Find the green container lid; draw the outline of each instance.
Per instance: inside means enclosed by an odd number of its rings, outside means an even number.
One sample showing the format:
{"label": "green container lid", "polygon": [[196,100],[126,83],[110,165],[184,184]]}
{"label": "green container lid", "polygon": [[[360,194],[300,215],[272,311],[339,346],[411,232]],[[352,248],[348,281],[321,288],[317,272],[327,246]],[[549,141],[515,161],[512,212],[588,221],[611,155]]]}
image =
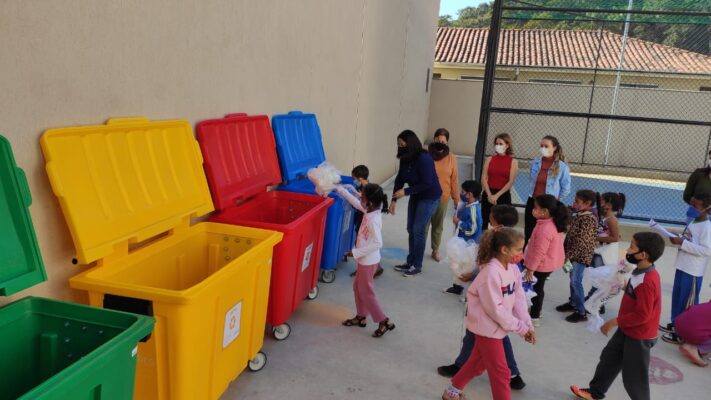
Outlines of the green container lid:
{"label": "green container lid", "polygon": [[4,137],[0,135],[0,295],[8,296],[47,280],[44,266],[29,211],[32,200],[28,184],[23,170],[17,167],[9,141]]}

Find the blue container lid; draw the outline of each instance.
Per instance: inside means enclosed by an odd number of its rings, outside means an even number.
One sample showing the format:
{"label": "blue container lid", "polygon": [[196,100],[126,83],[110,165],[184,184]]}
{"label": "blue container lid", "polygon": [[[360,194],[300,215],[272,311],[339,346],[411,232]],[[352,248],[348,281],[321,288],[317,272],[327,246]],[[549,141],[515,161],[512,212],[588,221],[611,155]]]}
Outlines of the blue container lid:
{"label": "blue container lid", "polygon": [[31,218],[28,209],[32,202],[28,184],[23,170],[17,167],[10,144],[4,137],[0,135],[0,295],[11,295],[46,280],[46,274]]}
{"label": "blue container lid", "polygon": [[289,182],[305,177],[309,169],[316,167],[326,160],[321,133],[315,114],[298,111],[291,111],[287,114],[276,115],[272,116],[272,125],[277,147],[277,152],[283,180]]}

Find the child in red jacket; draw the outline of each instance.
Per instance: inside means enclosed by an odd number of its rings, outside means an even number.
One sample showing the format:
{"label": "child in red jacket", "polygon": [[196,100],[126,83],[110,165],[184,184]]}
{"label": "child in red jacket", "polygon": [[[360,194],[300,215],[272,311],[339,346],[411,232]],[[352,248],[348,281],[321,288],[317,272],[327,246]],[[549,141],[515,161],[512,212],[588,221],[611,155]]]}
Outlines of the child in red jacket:
{"label": "child in red jacket", "polygon": [[621,370],[624,387],[629,397],[634,400],[650,399],[648,374],[650,351],[657,341],[657,328],[661,313],[661,287],[659,274],[655,269],[654,262],[662,256],[664,249],[664,241],[658,234],[651,232],[641,232],[634,235],[626,256],[628,262],[637,266],[626,286],[617,318],[608,321],[600,329],[606,336],[615,325],[619,327],[603,350],[593,378],[588,388],[582,389],[572,384],[571,391],[580,398],[590,400],[604,398],[607,391]]}

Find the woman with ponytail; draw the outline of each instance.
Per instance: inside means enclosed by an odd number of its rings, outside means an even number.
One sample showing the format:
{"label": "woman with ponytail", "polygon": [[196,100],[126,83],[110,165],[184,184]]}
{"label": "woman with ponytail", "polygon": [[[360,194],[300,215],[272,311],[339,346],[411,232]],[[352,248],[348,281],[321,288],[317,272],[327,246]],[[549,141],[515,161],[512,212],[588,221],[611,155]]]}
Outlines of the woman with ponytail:
{"label": "woman with ponytail", "polygon": [[544,297],[544,287],[547,279],[551,273],[563,266],[565,259],[563,235],[567,228],[569,217],[569,212],[566,206],[551,195],[539,195],[535,200],[532,212],[537,221],[524,254],[524,263],[526,267],[526,280],[531,280],[534,276],[537,280],[534,286],[535,296],[532,300],[530,314],[534,326],[539,326],[542,304]]}
{"label": "woman with ponytail", "polygon": [[525,238],[527,243],[537,222],[536,218],[532,214],[536,197],[544,194],[548,194],[553,196],[559,200],[570,193],[571,184],[570,171],[569,167],[565,162],[565,157],[561,146],[557,138],[549,135],[543,137],[540,143],[540,147],[541,157],[538,157],[531,161],[530,168],[530,172],[529,197],[526,205],[525,214]]}

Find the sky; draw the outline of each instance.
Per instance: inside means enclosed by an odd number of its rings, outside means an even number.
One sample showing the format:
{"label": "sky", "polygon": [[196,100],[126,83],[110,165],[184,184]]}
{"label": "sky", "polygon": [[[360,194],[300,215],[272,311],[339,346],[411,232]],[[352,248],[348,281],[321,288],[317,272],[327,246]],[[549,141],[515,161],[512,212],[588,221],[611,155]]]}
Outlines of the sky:
{"label": "sky", "polygon": [[490,0],[440,0],[440,15],[450,15],[454,18],[458,17],[457,16],[457,11],[468,6],[476,6],[482,3],[488,2]]}

